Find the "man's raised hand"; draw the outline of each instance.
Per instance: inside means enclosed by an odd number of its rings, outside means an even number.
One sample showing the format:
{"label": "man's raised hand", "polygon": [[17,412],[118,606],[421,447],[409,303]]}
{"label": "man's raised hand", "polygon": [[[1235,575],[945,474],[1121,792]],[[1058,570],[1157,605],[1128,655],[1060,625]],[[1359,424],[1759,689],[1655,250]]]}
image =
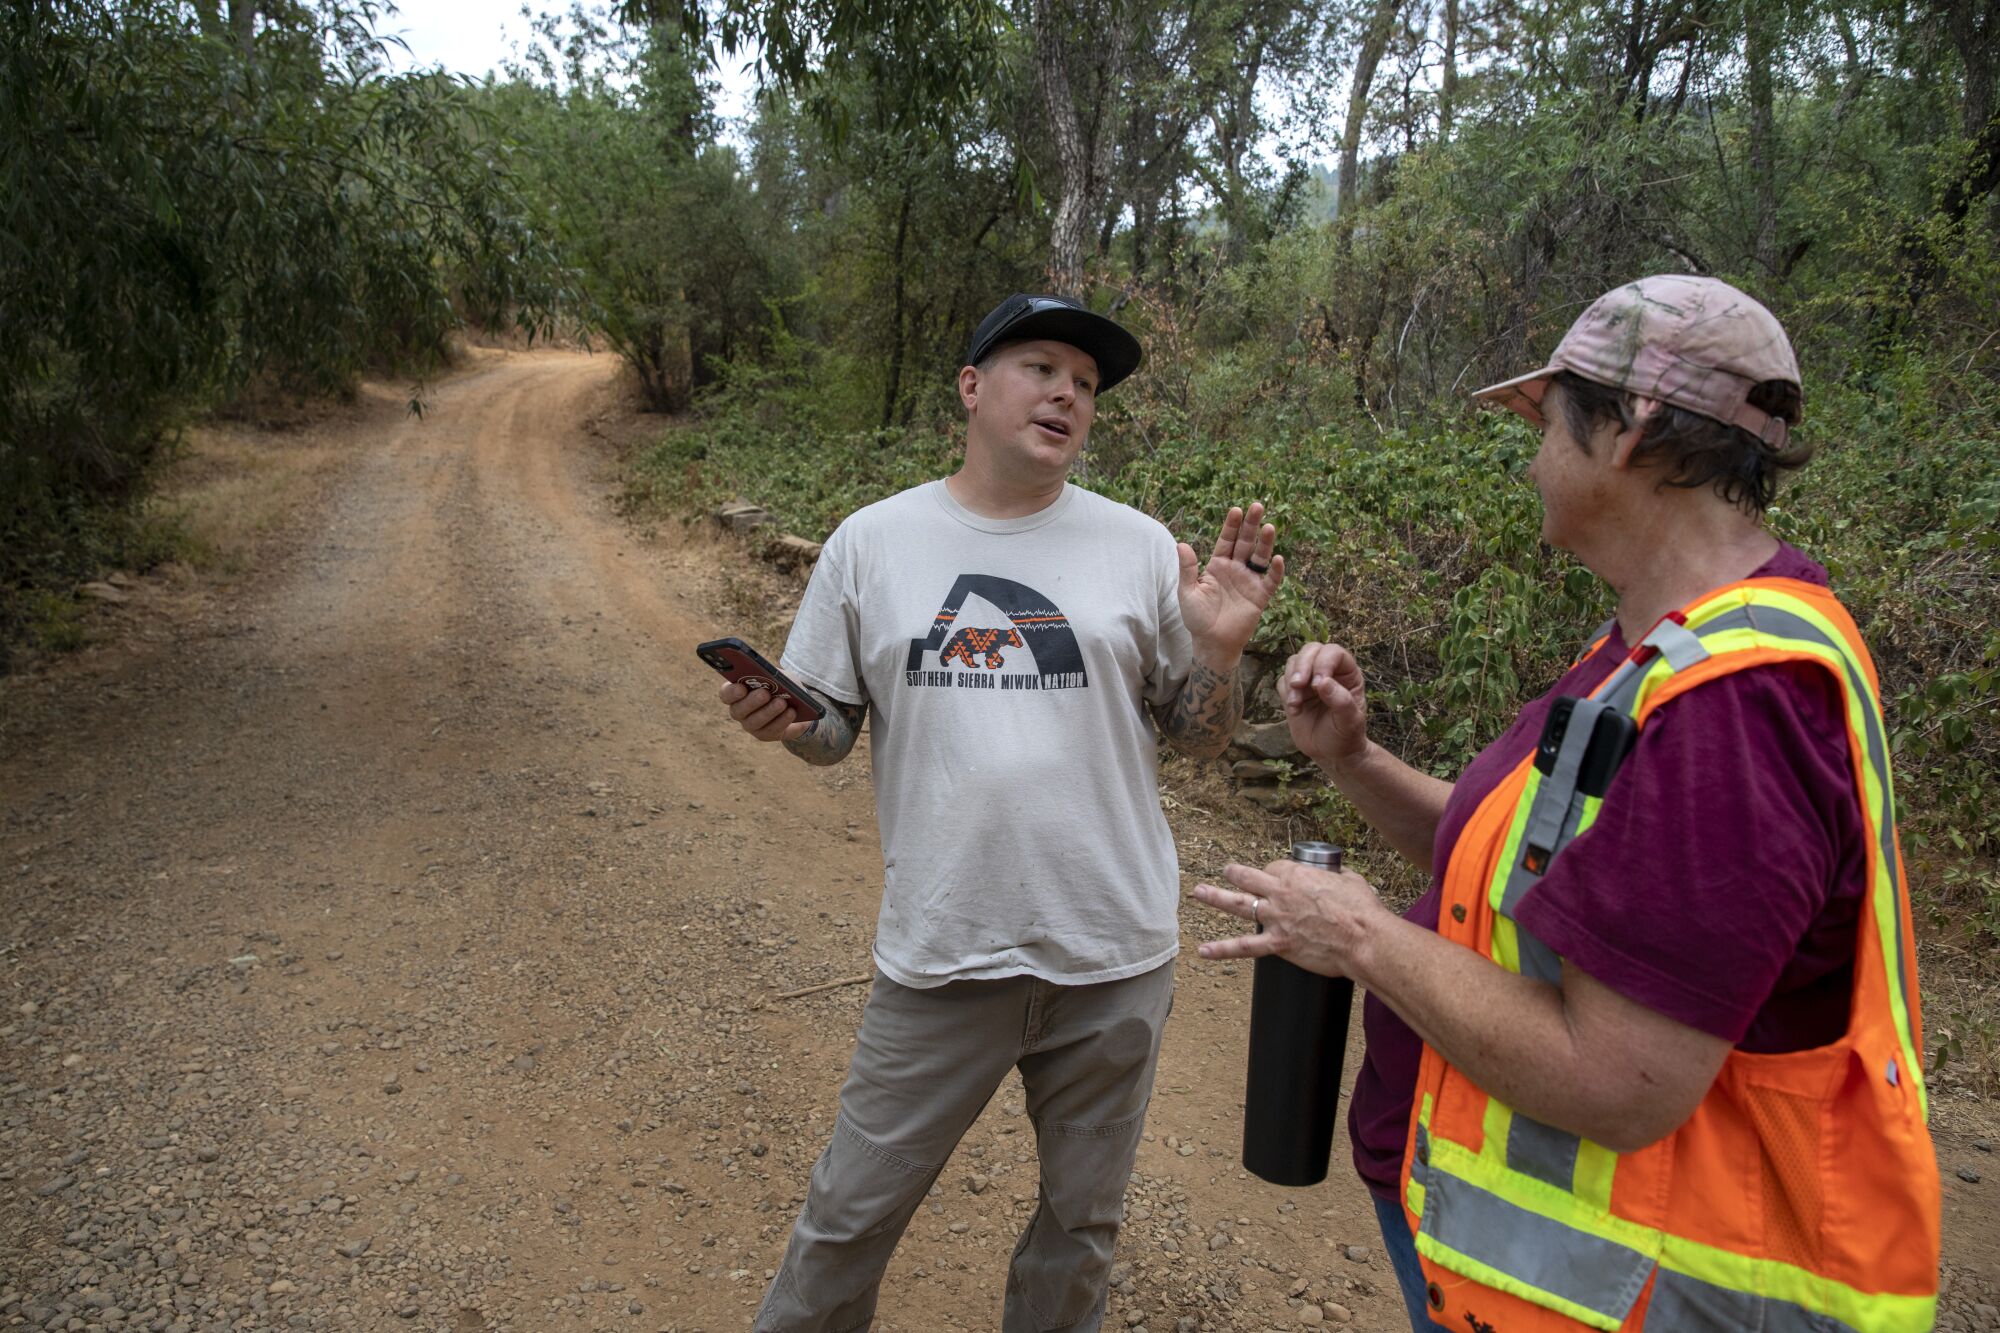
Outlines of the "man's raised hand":
{"label": "man's raised hand", "polygon": [[1179,544],[1179,599],[1183,620],[1194,642],[1197,656],[1224,668],[1238,658],[1254,634],[1263,613],[1284,577],[1284,556],[1274,554],[1276,527],[1263,521],[1265,506],[1255,501],[1248,508],[1230,507],[1206,567],[1200,567],[1193,547],[1185,543]]}

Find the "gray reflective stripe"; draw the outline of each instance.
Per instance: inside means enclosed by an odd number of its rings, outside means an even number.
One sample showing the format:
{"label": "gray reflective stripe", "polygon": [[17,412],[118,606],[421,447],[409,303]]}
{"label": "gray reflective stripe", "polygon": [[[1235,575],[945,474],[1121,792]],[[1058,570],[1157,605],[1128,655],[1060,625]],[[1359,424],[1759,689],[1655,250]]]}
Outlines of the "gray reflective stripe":
{"label": "gray reflective stripe", "polygon": [[[1428,1135],[1418,1126],[1419,1160],[1412,1164],[1412,1175],[1425,1189],[1420,1231],[1448,1248],[1537,1288],[1619,1321],[1626,1318],[1657,1264],[1653,1256],[1521,1208],[1463,1179],[1429,1166]],[[1433,1259],[1450,1269],[1450,1258]]]}
{"label": "gray reflective stripe", "polygon": [[[1515,858],[1508,870],[1508,875],[1498,912],[1512,920],[1514,911],[1524,893],[1541,877],[1537,873],[1527,869],[1524,864],[1528,841],[1525,832]],[[1550,859],[1562,849],[1558,846],[1550,850]],[[1541,800],[1541,793],[1538,789],[1537,802]]]}
{"label": "gray reflective stripe", "polygon": [[1598,688],[1594,696],[1603,699],[1629,714],[1631,693],[1625,691],[1636,691],[1638,679],[1642,674],[1641,665],[1629,656],[1621,662]]}
{"label": "gray reflective stripe", "polygon": [[[1662,621],[1645,641],[1661,648],[1662,654],[1676,673],[1707,658],[1711,655],[1698,640],[1727,630],[1756,628],[1746,608],[1736,608],[1715,617],[1694,631],[1671,621]],[[1620,666],[1600,689],[1597,695],[1629,715],[1635,713],[1638,692],[1648,674],[1644,667],[1636,667],[1627,674],[1626,663]],[[1682,635],[1695,641],[1693,649],[1687,648],[1684,643],[1674,650],[1654,641],[1668,628],[1678,633],[1672,636],[1678,644]]]}
{"label": "gray reflective stripe", "polygon": [[[1568,821],[1582,763],[1592,739],[1598,718],[1609,707],[1603,700],[1580,698],[1575,701],[1552,770],[1539,786],[1522,836],[1520,852],[1523,861],[1535,848],[1551,856],[1562,843],[1564,827]],[[1537,874],[1547,869],[1546,859],[1531,872]]]}
{"label": "gray reflective stripe", "polygon": [[1677,673],[1706,659],[1710,655],[1702,644],[1698,633],[1671,619],[1661,619],[1642,640],[1642,644],[1657,647]]}
{"label": "gray reflective stripe", "polygon": [[1557,986],[1561,984],[1562,966],[1560,957],[1547,945],[1516,923],[1517,951],[1521,974]]}
{"label": "gray reflective stripe", "polygon": [[1635,712],[1637,695],[1646,678],[1646,670],[1627,659],[1600,690],[1598,696],[1613,707],[1629,716]]}
{"label": "gray reflective stripe", "polygon": [[1857,1333],[1849,1324],[1829,1314],[1812,1311],[1791,1302],[1715,1286],[1685,1274],[1662,1268],[1659,1272],[1642,1326],[1643,1333],[1739,1333],[1751,1329],[1762,1333]]}
{"label": "gray reflective stripe", "polygon": [[1577,1136],[1544,1124],[1518,1112],[1513,1113],[1507,1144],[1507,1164],[1509,1168],[1546,1182],[1568,1193],[1574,1193],[1575,1168],[1580,1142]]}

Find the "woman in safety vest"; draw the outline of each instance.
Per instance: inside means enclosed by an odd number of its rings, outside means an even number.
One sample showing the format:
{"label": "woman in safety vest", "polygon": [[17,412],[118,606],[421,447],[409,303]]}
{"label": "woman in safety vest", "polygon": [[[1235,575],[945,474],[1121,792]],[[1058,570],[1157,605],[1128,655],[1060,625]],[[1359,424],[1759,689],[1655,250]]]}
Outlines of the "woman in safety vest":
{"label": "woman in safety vest", "polygon": [[1896,838],[1888,748],[1874,664],[1822,568],[1761,525],[1780,473],[1806,461],[1790,434],[1803,402],[1796,360],[1782,327],[1762,305],[1715,279],[1665,275],[1625,285],[1593,303],[1542,369],[1479,392],[1542,428],[1530,474],[1544,502],[1543,532],[1615,589],[1618,613],[1574,666],[1451,784],[1415,771],[1368,740],[1361,666],[1340,644],[1308,644],[1286,664],[1281,691],[1294,740],[1394,849],[1434,876],[1429,891],[1399,919],[1360,875],[1287,863],[1226,869],[1231,888],[1200,885],[1198,898],[1262,929],[1200,948],[1208,959],[1270,954],[1365,985],[1367,1054],[1350,1099],[1354,1161],[1375,1202],[1413,1327],[1479,1333],[1585,1328],[1883,1333],[1932,1327],[1939,1260],[1940,1190],[1927,1130],[1913,928]]}

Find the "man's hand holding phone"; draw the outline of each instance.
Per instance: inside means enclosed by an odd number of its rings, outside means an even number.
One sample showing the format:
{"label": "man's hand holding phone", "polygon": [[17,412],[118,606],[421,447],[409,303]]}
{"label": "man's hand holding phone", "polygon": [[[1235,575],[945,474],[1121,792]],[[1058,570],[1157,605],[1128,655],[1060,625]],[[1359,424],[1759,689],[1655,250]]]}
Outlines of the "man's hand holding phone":
{"label": "man's hand holding phone", "polygon": [[761,741],[792,741],[805,734],[813,726],[814,719],[799,720],[787,698],[762,688],[752,690],[739,681],[725,682],[719,693],[721,701],[728,706],[731,716],[748,734]]}
{"label": "man's hand holding phone", "polygon": [[790,741],[799,738],[827,713],[822,704],[738,638],[725,638],[697,645],[697,652],[701,659],[728,679],[718,696],[745,731],[760,741]]}

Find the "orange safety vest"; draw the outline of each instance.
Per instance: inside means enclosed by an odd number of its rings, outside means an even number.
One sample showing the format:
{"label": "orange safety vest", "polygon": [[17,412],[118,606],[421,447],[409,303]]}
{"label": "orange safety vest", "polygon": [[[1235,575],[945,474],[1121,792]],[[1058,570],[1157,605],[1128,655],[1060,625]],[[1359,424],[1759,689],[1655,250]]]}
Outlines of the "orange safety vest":
{"label": "orange safety vest", "polygon": [[1763,1333],[1899,1333],[1933,1327],[1940,1251],[1940,1187],[1928,1131],[1913,928],[1896,833],[1888,746],[1875,667],[1851,618],[1826,588],[1790,579],[1753,579],[1715,589],[1661,622],[1573,715],[1547,775],[1527,755],[1478,807],[1453,847],[1441,892],[1439,933],[1513,971],[1560,984],[1561,961],[1512,919],[1511,911],[1555,855],[1596,818],[1598,799],[1578,793],[1575,776],[1598,711],[1616,708],[1642,726],[1659,705],[1715,677],[1761,665],[1801,661],[1830,671],[1843,693],[1854,783],[1868,840],[1867,894],[1860,918],[1850,1020],[1844,1037],[1827,1046],[1782,1055],[1732,1051],[1694,1115],[1665,1140],[1624,1155],[1512,1111],[1425,1045],[1402,1175],[1402,1197],[1425,1273],[1432,1319],[1461,1333],[1543,1333],[1548,1330],[1759,1330]]}

